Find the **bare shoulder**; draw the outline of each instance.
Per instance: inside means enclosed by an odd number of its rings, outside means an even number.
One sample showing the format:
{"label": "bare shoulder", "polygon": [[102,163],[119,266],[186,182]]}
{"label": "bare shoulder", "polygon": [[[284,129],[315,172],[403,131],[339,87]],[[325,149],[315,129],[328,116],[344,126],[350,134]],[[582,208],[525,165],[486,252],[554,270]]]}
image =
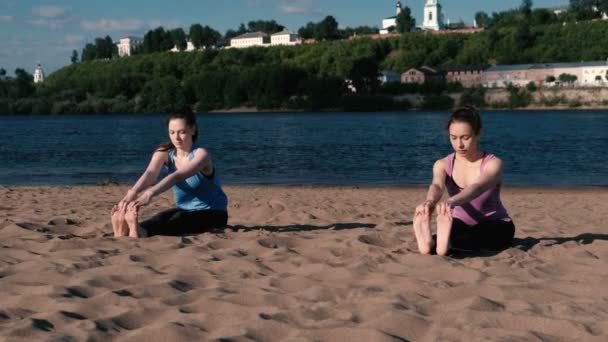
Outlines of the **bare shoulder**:
{"label": "bare shoulder", "polygon": [[433,168],[434,171],[443,171],[447,170],[447,162],[446,158],[442,158],[440,159],[435,161]]}
{"label": "bare shoulder", "polygon": [[495,157],[489,160],[488,160],[484,167],[483,172],[489,176],[494,176],[499,177],[502,173],[503,163],[501,159],[497,157]]}
{"label": "bare shoulder", "polygon": [[160,160],[164,161],[168,160],[168,156],[169,152],[167,151],[156,150],[153,154],[152,157],[152,159],[156,160]]}
{"label": "bare shoulder", "polygon": [[200,157],[205,158],[209,155],[208,151],[205,148],[199,147],[195,149],[194,153],[195,157]]}

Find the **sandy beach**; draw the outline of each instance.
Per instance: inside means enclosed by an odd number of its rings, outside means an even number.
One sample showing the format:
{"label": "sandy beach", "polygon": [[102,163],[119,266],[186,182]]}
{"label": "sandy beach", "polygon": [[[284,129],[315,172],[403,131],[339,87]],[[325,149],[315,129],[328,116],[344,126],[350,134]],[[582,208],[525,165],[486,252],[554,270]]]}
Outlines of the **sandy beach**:
{"label": "sandy beach", "polygon": [[[504,188],[502,198],[517,227],[515,246],[502,252],[472,257],[463,255],[451,257],[417,255],[411,219],[415,205],[425,197],[426,188],[401,188],[228,186],[229,228],[192,237],[112,238],[109,210],[126,192],[125,185],[44,187],[0,186],[0,340],[20,341],[295,341],[608,341],[608,223],[608,188],[563,189],[559,188]],[[139,213],[142,219],[173,205],[172,194],[168,191]]]}

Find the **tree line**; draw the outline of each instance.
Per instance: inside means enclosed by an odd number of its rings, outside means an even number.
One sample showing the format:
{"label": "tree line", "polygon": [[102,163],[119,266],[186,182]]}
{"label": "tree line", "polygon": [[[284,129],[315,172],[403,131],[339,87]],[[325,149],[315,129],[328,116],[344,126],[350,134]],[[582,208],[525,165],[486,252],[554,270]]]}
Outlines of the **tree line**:
{"label": "tree line", "polygon": [[[97,58],[65,67],[48,76],[44,83],[33,85],[31,75],[21,69],[16,70],[13,78],[0,69],[0,113],[51,113],[164,112],[188,103],[200,111],[248,106],[263,109],[287,108],[309,110],[328,109],[406,109],[409,104],[392,102],[391,95],[418,92],[426,95],[425,107],[434,108],[451,105],[443,93],[448,90],[470,92],[465,98],[479,99],[479,92],[459,89],[453,85],[380,85],[376,76],[380,70],[390,70],[401,73],[412,67],[430,66],[478,65],[493,62],[500,64],[568,62],[603,60],[608,56],[608,21],[580,21],[568,23],[528,19],[541,16],[524,7],[494,15],[487,29],[481,33],[436,35],[417,32],[406,32],[397,37],[378,39],[323,40],[313,44],[242,49],[210,49],[189,53],[150,52],[120,59]],[[158,30],[158,37],[167,37],[167,30]],[[99,39],[100,51],[107,51],[103,49],[105,39]],[[205,39],[201,38],[197,44],[204,46]]]}

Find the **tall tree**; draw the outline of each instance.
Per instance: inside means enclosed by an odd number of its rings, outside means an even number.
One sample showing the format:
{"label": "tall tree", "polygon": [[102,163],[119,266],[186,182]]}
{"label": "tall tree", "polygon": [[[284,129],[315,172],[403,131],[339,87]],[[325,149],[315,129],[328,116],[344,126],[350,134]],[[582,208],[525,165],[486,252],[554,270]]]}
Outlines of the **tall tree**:
{"label": "tall tree", "polygon": [[338,23],[333,16],[326,16],[322,21],[318,23],[315,32],[315,40],[334,40],[339,38]]}
{"label": "tall tree", "polygon": [[175,47],[177,47],[179,51],[184,51],[187,47],[186,35],[183,29],[181,28],[178,28],[171,30],[168,32],[172,43]]}
{"label": "tall tree", "polygon": [[209,48],[216,46],[221,38],[221,34],[217,31],[210,27],[206,25],[205,25],[202,30],[201,41],[201,45],[208,49]]}
{"label": "tall tree", "polygon": [[72,64],[78,63],[78,54],[77,50],[74,49],[72,52],[71,59],[70,59]]}
{"label": "tall tree", "polygon": [[279,24],[274,20],[267,21],[261,20],[251,21],[248,24],[248,31],[251,32],[261,31],[267,34],[272,34],[283,30],[284,26]]}
{"label": "tall tree", "polygon": [[4,68],[0,68],[0,76],[4,77],[5,75],[6,77],[6,70]]}
{"label": "tall tree", "polygon": [[482,28],[486,28],[490,26],[491,20],[489,16],[486,12],[480,11],[475,14],[475,22],[477,26],[478,27]]}
{"label": "tall tree", "polygon": [[203,45],[202,40],[203,32],[203,28],[201,24],[192,24],[189,31],[189,36],[192,43],[196,49],[199,49]]}
{"label": "tall tree", "polygon": [[298,31],[298,35],[303,39],[309,39],[314,38],[315,34],[316,26],[316,24],[312,22],[308,22],[305,26],[301,27]]}
{"label": "tall tree", "polygon": [[82,53],[81,54],[81,61],[85,62],[86,61],[90,61],[95,59],[96,57],[96,49],[95,45],[91,43],[87,43],[83,49]]}
{"label": "tall tree", "polygon": [[526,19],[530,17],[532,10],[533,4],[532,0],[522,0],[519,10],[520,10],[520,12]]}
{"label": "tall tree", "polygon": [[400,33],[411,32],[415,26],[415,18],[412,17],[410,7],[405,6],[397,16],[396,21],[396,30]]}

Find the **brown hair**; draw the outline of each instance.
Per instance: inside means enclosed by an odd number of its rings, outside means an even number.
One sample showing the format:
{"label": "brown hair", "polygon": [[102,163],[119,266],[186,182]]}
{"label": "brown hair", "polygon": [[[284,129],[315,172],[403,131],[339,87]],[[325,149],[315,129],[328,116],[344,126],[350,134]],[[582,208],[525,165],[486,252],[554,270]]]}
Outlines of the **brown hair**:
{"label": "brown hair", "polygon": [[[166,121],[166,126],[168,126],[170,121],[176,119],[181,119],[185,120],[187,126],[194,129],[194,133],[192,137],[193,144],[196,140],[198,135],[198,128],[195,114],[190,107],[186,107],[180,110],[170,113]],[[164,152],[175,148],[175,147],[171,141],[169,141],[159,145],[155,150],[156,151]]]}
{"label": "brown hair", "polygon": [[468,123],[476,135],[479,135],[482,127],[482,123],[481,118],[478,111],[475,107],[471,106],[464,106],[458,108],[453,111],[447,123],[446,128],[449,132],[449,128],[453,122],[461,122]]}

